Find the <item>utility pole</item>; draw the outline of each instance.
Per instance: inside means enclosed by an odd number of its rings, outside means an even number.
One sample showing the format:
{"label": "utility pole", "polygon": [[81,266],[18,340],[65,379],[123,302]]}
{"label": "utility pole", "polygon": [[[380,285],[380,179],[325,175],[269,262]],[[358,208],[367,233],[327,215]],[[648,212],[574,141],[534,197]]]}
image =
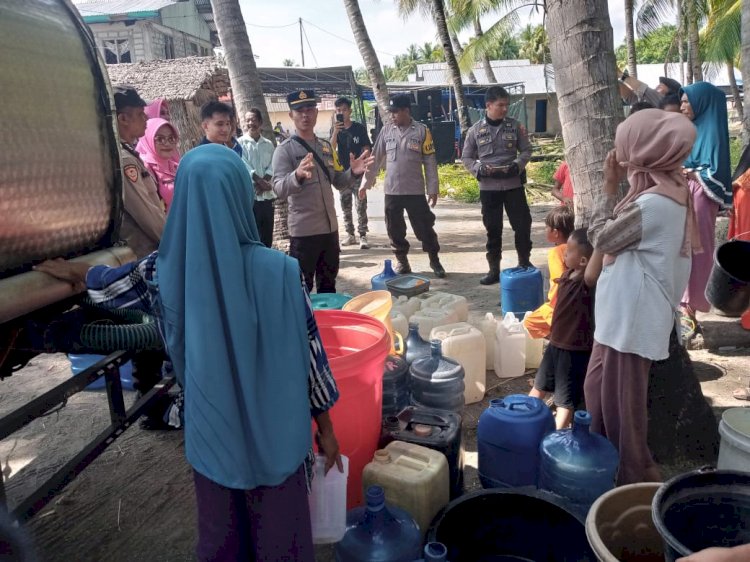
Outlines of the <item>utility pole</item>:
{"label": "utility pole", "polygon": [[301,58],[302,66],[304,69],[305,65],[304,49],[303,38],[303,25],[301,17],[299,18],[300,40]]}

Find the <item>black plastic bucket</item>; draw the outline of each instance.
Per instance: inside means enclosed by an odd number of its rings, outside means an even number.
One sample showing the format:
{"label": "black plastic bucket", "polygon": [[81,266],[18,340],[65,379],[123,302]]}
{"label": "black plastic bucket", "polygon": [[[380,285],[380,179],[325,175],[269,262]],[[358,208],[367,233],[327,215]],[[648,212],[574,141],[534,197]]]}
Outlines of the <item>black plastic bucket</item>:
{"label": "black plastic bucket", "polygon": [[654,523],[664,542],[666,562],[673,562],[677,559],[710,547],[730,547],[750,543],[750,473],[704,469],[680,475],[664,483],[655,494],[652,505]]}
{"label": "black plastic bucket", "polygon": [[750,242],[741,240],[731,240],[722,244],[715,250],[713,267],[705,291],[705,295],[708,301],[718,310],[728,315],[740,315],[750,306]]}
{"label": "black plastic bucket", "polygon": [[428,534],[428,541],[442,542],[448,549],[447,559],[465,562],[516,562],[527,561],[576,562],[595,561],[596,557],[588,544],[583,521],[567,510],[561,499],[549,493],[527,488],[481,490],[467,494],[447,505],[434,519]]}

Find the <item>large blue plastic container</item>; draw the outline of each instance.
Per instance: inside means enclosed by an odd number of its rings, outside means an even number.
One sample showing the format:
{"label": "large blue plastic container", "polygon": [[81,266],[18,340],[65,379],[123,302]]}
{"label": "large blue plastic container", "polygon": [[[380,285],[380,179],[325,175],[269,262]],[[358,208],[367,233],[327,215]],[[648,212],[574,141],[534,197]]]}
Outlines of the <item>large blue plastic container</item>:
{"label": "large blue plastic container", "polygon": [[366,493],[366,507],[354,508],[347,513],[347,531],[343,538],[335,547],[335,561],[340,562],[374,562],[378,561],[401,562],[412,562],[420,556],[421,552],[422,535],[416,522],[406,511],[387,505],[383,488],[379,486],[370,486]]}
{"label": "large blue plastic container", "polygon": [[502,315],[512,311],[518,317],[522,317],[525,312],[535,310],[544,303],[543,280],[541,271],[534,267],[525,268],[517,267],[502,270],[500,281],[501,288],[500,293]]}
{"label": "large blue plastic container", "polygon": [[[74,375],[78,374],[106,357],[106,355],[88,354],[71,354],[67,355],[71,363],[71,370]],[[132,363],[130,361],[120,366],[120,378],[123,390],[134,390],[134,383],[132,375]],[[105,388],[106,384],[105,377],[102,376],[88,385],[85,390],[99,390]]]}
{"label": "large blue plastic container", "polygon": [[390,259],[386,259],[384,263],[384,268],[382,272],[372,277],[371,282],[372,290],[388,290],[386,283],[389,280],[399,276],[392,268],[392,263]]}
{"label": "large blue plastic container", "polygon": [[385,360],[383,376],[383,392],[382,415],[384,420],[387,417],[396,415],[408,406],[410,400],[409,385],[409,367],[405,360],[395,355],[389,355]]}
{"label": "large blue plastic container", "polygon": [[416,359],[410,366],[411,403],[416,406],[450,411],[460,413],[464,406],[465,375],[463,367],[456,361],[442,355],[442,341],[433,339],[430,343],[431,349],[431,355]]}
{"label": "large blue plastic container", "polygon": [[419,326],[415,323],[409,323],[409,331],[405,343],[406,350],[405,355],[406,362],[410,365],[417,359],[430,355],[430,343],[422,338],[419,333]]}
{"label": "large blue plastic container", "polygon": [[352,299],[351,295],[344,293],[316,293],[311,295],[310,296],[312,305],[314,310],[341,310],[345,304]]}
{"label": "large blue plastic container", "polygon": [[545,435],[554,430],[554,419],[550,410],[541,400],[526,395],[516,394],[504,398],[491,400],[490,405],[480,416],[477,429],[478,455],[478,471],[483,488],[536,486],[538,477],[539,461],[539,447]]}
{"label": "large blue plastic container", "polygon": [[572,429],[555,431],[544,438],[540,446],[539,487],[559,495],[569,503],[571,510],[585,515],[595,500],[600,496],[614,487],[619,460],[619,455],[613,444],[601,435],[590,432],[591,416],[587,411],[576,411],[574,417]]}

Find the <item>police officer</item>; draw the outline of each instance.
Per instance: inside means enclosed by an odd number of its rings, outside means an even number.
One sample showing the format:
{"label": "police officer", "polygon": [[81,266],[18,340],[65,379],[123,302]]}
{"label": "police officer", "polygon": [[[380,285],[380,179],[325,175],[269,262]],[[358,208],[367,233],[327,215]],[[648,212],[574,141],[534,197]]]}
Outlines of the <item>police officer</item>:
{"label": "police officer", "polygon": [[515,243],[519,267],[530,267],[531,239],[531,216],[523,184],[522,174],[531,156],[532,149],[526,128],[515,119],[507,116],[511,96],[501,86],[491,86],[485,94],[486,117],[472,126],[467,134],[462,155],[462,161],[467,170],[479,180],[480,194],[483,222],[487,232],[486,256],[490,271],[479,282],[485,286],[499,282],[502,247],[503,209],[504,207],[515,235]]}
{"label": "police officer", "polygon": [[147,119],[144,109],[146,103],[131,86],[116,86],[114,95],[117,118],[117,124],[120,137],[120,154],[123,173],[123,204],[124,210],[121,231],[121,235],[139,259],[156,250],[158,246],[166,220],[165,209],[158,195],[157,185],[134,148],[135,143],[145,134]]}
{"label": "police officer", "polygon": [[328,141],[316,137],[314,130],[318,114],[316,97],[314,90],[299,90],[288,95],[287,100],[290,110],[290,116],[296,126],[296,134],[281,143],[274,153],[272,162],[274,191],[279,198],[287,199],[289,204],[288,224],[290,236],[289,254],[298,259],[309,292],[316,285],[318,293],[332,293],[336,291],[335,283],[339,267],[340,252],[337,221],[332,186],[340,190],[349,188],[353,180],[361,176],[373,160],[367,150],[358,158],[350,158],[350,169],[345,171],[339,162],[336,153]]}
{"label": "police officer", "polygon": [[[385,166],[385,221],[388,234],[397,262],[396,271],[401,274],[412,272],[407,256],[410,246],[406,238],[406,224],[404,218],[404,210],[408,214],[411,225],[417,239],[422,242],[423,250],[428,253],[430,266],[436,276],[442,279],[446,274],[438,256],[439,248],[438,237],[434,229],[435,217],[430,208],[437,204],[438,186],[437,165],[433,140],[430,131],[424,124],[414,121],[411,116],[411,97],[404,94],[393,96],[390,102],[389,109],[392,114],[392,122],[384,126],[378,135],[373,150],[375,163],[366,173],[359,190],[359,198],[365,198],[367,189],[372,187],[380,170]],[[427,195],[425,199],[425,182]]]}
{"label": "police officer", "polygon": [[[144,109],[146,103],[131,86],[114,86],[116,118],[120,140],[120,155],[123,174],[123,216],[120,234],[139,259],[157,250],[166,220],[165,208],[158,195],[157,185],[133,147],[140,137],[145,134],[147,119]],[[134,354],[134,386],[141,395],[152,389],[161,378],[161,369],[164,358],[162,351],[141,351]],[[164,422],[162,417],[170,401],[167,396],[150,407],[140,424],[143,429],[171,429],[169,425]]]}

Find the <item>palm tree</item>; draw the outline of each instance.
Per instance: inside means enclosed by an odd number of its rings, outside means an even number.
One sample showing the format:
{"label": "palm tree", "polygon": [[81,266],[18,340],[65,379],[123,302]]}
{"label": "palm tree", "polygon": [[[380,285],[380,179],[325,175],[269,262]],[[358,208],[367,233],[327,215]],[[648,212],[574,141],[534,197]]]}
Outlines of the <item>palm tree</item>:
{"label": "palm tree", "polygon": [[630,74],[633,78],[637,78],[637,62],[635,41],[634,18],[634,10],[635,0],[625,0],[625,13],[626,35],[626,42],[628,65],[628,69]]}
{"label": "palm tree", "polygon": [[[457,35],[454,31],[450,30],[449,29],[454,49],[459,61],[460,62],[464,55],[463,48]],[[478,82],[471,68],[467,72],[467,76],[470,83],[475,84]]]}
{"label": "palm tree", "polygon": [[238,0],[211,0],[216,25],[220,41],[225,50],[225,58],[228,69],[232,91],[233,101],[238,110],[238,114],[242,115],[253,106],[260,109],[263,120],[263,134],[275,143],[275,138],[273,133],[260,78],[257,69],[246,26]]}
{"label": "palm tree", "polygon": [[381,67],[377,55],[370,39],[359,7],[358,0],[343,0],[355,40],[370,78],[370,83],[379,108],[380,114],[384,121],[389,120],[389,98],[384,73],[385,69]]}
{"label": "palm tree", "polygon": [[407,16],[418,10],[431,16],[435,24],[448,68],[448,72],[454,89],[456,101],[458,118],[462,137],[466,134],[470,125],[469,121],[468,112],[463,89],[462,79],[457,60],[452,46],[447,23],[444,0],[397,0],[399,10],[403,16]]}
{"label": "palm tree", "polygon": [[[616,127],[622,117],[621,102],[618,95],[613,33],[609,17],[607,0],[546,0],[546,20],[551,58],[554,68],[558,106],[566,151],[566,160],[570,167],[575,190],[575,214],[577,227],[587,226],[603,182],[603,164],[607,154],[613,145]],[[587,61],[582,68],[581,61]]]}
{"label": "palm tree", "polygon": [[704,47],[705,60],[710,62],[725,63],[734,100],[734,105],[742,122],[744,122],[744,113],[739,89],[734,75],[735,61],[739,59],[742,45],[741,20],[741,12],[742,4],[741,0],[709,0],[708,7],[707,23],[701,35],[701,41]]}
{"label": "palm tree", "polygon": [[543,25],[535,25],[528,24],[522,31],[519,36],[521,43],[520,56],[525,59],[529,59],[532,64],[543,64],[549,60],[549,40]]}
{"label": "palm tree", "polygon": [[[490,60],[486,53],[481,57],[483,68],[485,72],[486,80],[490,83],[496,83],[497,80],[493,71]],[[480,22],[478,15],[474,20],[474,27],[475,35],[479,40],[484,34]]]}

